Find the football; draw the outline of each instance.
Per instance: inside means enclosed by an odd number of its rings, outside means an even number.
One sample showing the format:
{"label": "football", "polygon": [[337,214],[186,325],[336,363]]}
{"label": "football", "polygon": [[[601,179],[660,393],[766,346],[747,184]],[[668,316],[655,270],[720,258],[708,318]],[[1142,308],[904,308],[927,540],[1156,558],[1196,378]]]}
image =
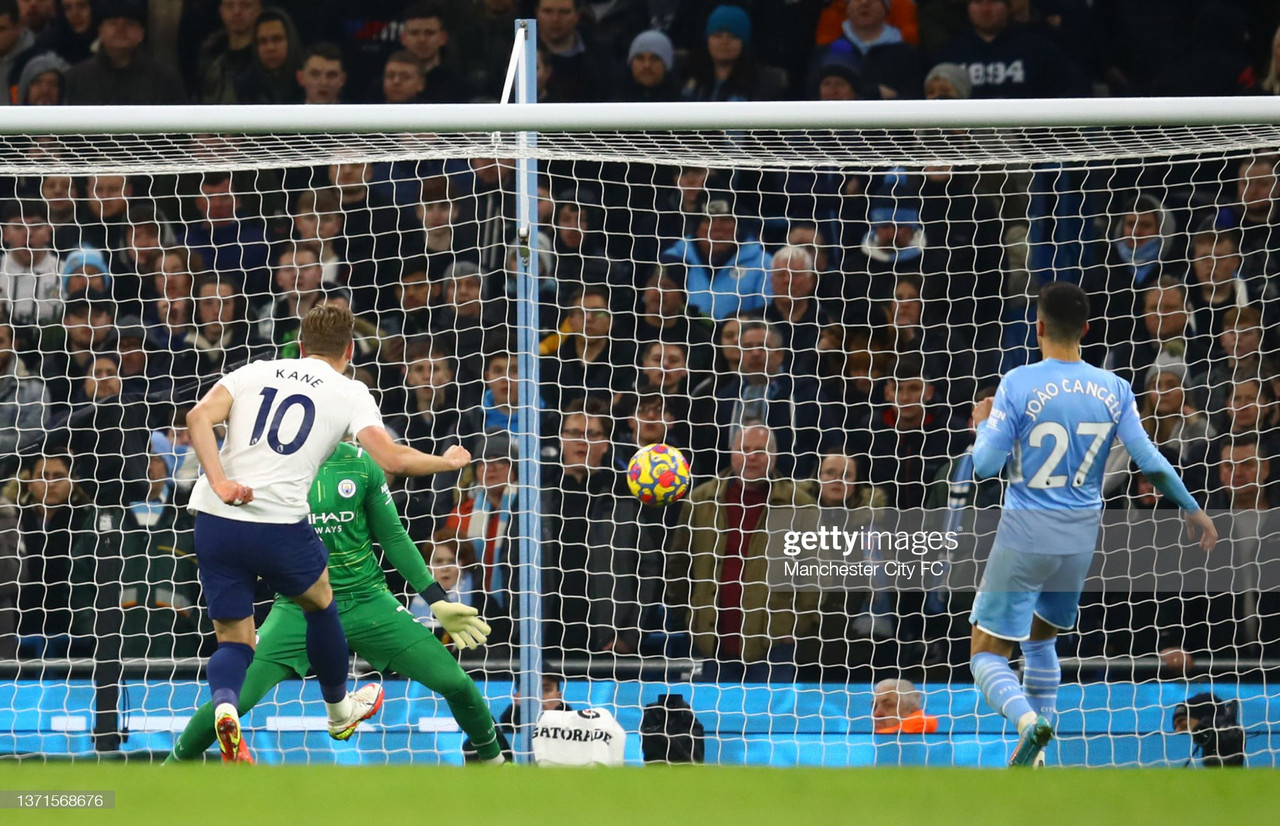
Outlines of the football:
{"label": "football", "polygon": [[671,504],[683,498],[689,490],[691,478],[689,464],[680,450],[665,444],[656,444],[642,448],[631,458],[628,468],[627,479],[630,490],[643,504],[656,506]]}

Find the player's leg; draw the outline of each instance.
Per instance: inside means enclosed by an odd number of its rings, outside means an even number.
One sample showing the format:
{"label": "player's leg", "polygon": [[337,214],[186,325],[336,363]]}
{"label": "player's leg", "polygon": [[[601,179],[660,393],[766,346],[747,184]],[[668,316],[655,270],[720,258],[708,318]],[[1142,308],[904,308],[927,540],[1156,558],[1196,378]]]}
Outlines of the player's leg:
{"label": "player's leg", "polygon": [[294,602],[303,610],[306,621],[306,647],[311,666],[319,682],[329,721],[330,736],[336,739],[349,739],[359,722],[372,716],[380,709],[384,695],[379,685],[366,686],[353,693],[347,691],[348,663],[348,643],[340,621],[327,571],[328,551],[307,522],[287,526],[280,526],[280,550],[272,556],[270,571],[264,571],[264,577],[276,590]]}
{"label": "player's leg", "polygon": [[[485,762],[501,762],[501,749],[492,715],[475,682],[465,672],[454,657],[428,628],[417,622],[407,610],[389,595],[384,600],[369,603],[369,610],[386,611],[376,625],[365,623],[379,629],[378,635],[381,639],[371,640],[374,650],[366,652],[362,643],[366,642],[353,631],[352,638],[356,651],[374,664],[380,660],[378,649],[395,652],[386,660],[389,669],[421,684],[444,698],[461,729],[470,739],[480,759]],[[387,647],[388,635],[394,640],[394,647]]]}
{"label": "player's leg", "polygon": [[1021,646],[1024,662],[1022,680],[1023,690],[1033,709],[1052,724],[1055,720],[1057,696],[1061,680],[1061,668],[1056,649],[1058,629],[1036,616],[1033,622],[1030,639],[1022,642]]}
{"label": "player's leg", "polygon": [[1030,639],[1021,643],[1024,660],[1023,679],[1024,690],[1035,711],[1052,724],[1056,717],[1056,706],[1061,677],[1061,667],[1056,649],[1057,635],[1075,626],[1080,596],[1094,555],[1089,552],[1068,557],[1059,557],[1060,564],[1046,581],[1036,603]]}
{"label": "player's leg", "polygon": [[[216,738],[214,723],[214,703],[208,701],[198,708],[184,729],[175,740],[173,749],[166,763],[198,759],[214,742]],[[241,716],[246,714],[274,687],[285,680],[298,677],[294,670],[281,664],[256,658],[247,673],[239,696],[238,711]]]}
{"label": "player's leg", "polygon": [[1009,662],[1015,641],[1027,639],[1030,633],[1037,589],[1034,583],[1028,580],[1024,558],[1029,556],[997,543],[992,549],[970,617],[972,628],[970,656],[970,667],[976,685],[990,706],[1017,726],[1020,733],[1036,717]]}
{"label": "player's leg", "polygon": [[194,534],[199,576],[219,646],[210,658],[206,671],[215,711],[215,726],[224,761],[234,762],[248,751],[241,735],[237,710],[238,696],[254,655],[255,630],[253,620],[253,595],[256,576],[239,558],[245,538],[241,533],[245,524],[205,514],[197,514]]}
{"label": "player's leg", "polygon": [[[238,709],[241,716],[254,707],[268,691],[284,680],[303,677],[309,669],[305,646],[306,624],[301,610],[295,604],[285,601],[276,601],[260,629],[253,663],[250,667],[240,693]],[[197,759],[215,740],[213,705],[207,703],[200,707],[175,742],[173,752],[167,762]]]}

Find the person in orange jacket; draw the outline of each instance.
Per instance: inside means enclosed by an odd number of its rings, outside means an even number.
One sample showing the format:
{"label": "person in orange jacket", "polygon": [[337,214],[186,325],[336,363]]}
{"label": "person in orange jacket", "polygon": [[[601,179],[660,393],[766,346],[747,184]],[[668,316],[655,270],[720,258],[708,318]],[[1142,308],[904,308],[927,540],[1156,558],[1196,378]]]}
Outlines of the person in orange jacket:
{"label": "person in orange jacket", "polygon": [[876,684],[873,698],[872,717],[875,734],[910,734],[935,733],[938,729],[938,718],[924,713],[922,694],[911,681],[903,679],[885,679]]}

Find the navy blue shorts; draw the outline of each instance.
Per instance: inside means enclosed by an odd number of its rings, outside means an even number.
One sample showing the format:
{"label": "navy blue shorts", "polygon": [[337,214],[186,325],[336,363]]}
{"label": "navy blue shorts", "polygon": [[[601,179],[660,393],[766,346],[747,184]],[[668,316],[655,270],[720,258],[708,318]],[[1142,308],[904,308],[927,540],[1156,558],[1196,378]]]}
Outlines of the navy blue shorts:
{"label": "navy blue shorts", "polygon": [[194,536],[199,575],[211,620],[234,620],[252,616],[256,581],[260,576],[276,592],[290,598],[302,594],[320,578],[327,566],[329,551],[306,520],[291,524],[256,523],[229,519],[206,513],[197,513]]}

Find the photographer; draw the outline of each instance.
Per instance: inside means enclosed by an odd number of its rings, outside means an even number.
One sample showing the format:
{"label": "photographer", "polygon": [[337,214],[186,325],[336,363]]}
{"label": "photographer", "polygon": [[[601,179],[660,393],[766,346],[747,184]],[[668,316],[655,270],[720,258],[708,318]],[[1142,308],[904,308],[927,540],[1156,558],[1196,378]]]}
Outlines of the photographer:
{"label": "photographer", "polygon": [[1193,696],[1175,707],[1172,719],[1173,730],[1177,733],[1190,732],[1197,753],[1201,756],[1204,767],[1244,767],[1245,731],[1237,720],[1238,706],[1236,701],[1225,702],[1211,693],[1205,692]]}

